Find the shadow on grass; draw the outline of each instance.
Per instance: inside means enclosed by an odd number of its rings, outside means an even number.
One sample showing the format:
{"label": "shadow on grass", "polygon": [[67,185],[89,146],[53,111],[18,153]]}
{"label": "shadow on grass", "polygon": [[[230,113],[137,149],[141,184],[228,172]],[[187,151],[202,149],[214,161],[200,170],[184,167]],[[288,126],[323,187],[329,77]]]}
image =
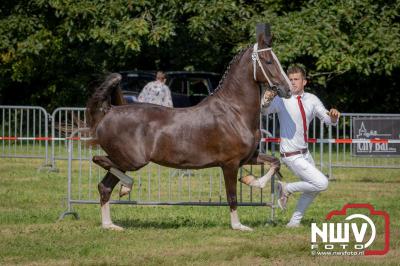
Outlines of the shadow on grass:
{"label": "shadow on grass", "polygon": [[[169,217],[162,220],[146,220],[131,218],[133,219],[115,219],[115,223],[127,229],[133,228],[160,229],[167,229],[186,228],[191,229],[212,228],[216,228],[225,227],[230,228],[230,223],[228,222],[217,221],[213,220],[205,221],[204,220],[198,221],[189,217],[176,217],[174,220]],[[276,219],[273,221],[269,220],[247,221],[243,219],[242,223],[254,229],[256,228],[271,227],[278,227],[285,226],[288,221],[280,219]],[[311,222],[306,222],[305,225],[308,227]]]}
{"label": "shadow on grass", "polygon": [[382,179],[378,179],[374,177],[364,177],[358,180],[355,180],[355,182],[370,183],[392,183],[397,184],[395,183],[400,183],[400,180],[392,180]]}
{"label": "shadow on grass", "polygon": [[188,228],[208,228],[219,227],[224,226],[224,224],[215,222],[214,221],[200,222],[196,221],[196,220],[184,217],[178,217],[174,219],[167,218],[161,221],[159,220],[149,220],[133,219],[135,218],[129,219],[123,219],[115,220],[115,223],[122,226],[127,229],[134,228],[139,228],[160,229],[170,229],[183,228],[181,227]]}

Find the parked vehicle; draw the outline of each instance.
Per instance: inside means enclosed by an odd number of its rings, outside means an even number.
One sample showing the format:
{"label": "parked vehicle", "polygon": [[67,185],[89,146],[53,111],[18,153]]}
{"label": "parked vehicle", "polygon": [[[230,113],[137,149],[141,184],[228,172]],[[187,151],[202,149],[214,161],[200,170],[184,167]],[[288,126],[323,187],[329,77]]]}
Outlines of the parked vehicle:
{"label": "parked vehicle", "polygon": [[[194,106],[214,91],[218,85],[220,78],[219,74],[211,72],[199,72],[177,71],[167,71],[167,80],[166,84],[170,88],[174,107],[187,107]],[[149,82],[155,80],[156,72],[150,71],[121,71],[122,78],[121,85],[124,97],[129,104],[136,101],[139,94],[145,85]]]}

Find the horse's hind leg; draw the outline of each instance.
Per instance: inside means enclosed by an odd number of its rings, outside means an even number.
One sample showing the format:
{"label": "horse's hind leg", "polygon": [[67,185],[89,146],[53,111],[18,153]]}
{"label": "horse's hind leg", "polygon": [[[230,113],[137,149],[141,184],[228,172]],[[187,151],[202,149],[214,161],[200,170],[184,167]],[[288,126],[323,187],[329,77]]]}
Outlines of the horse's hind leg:
{"label": "horse's hind leg", "polygon": [[247,231],[252,231],[252,229],[246,226],[241,224],[238,216],[237,209],[237,180],[238,166],[224,166],[222,169],[223,171],[225,183],[227,198],[228,203],[230,207],[231,223],[231,225],[232,229],[236,230]]}
{"label": "horse's hind leg", "polygon": [[248,163],[250,164],[254,164],[259,165],[268,163],[271,167],[267,173],[263,176],[257,179],[252,175],[248,175],[239,179],[239,181],[245,184],[253,187],[264,188],[266,185],[270,180],[274,174],[277,174],[281,180],[281,175],[279,171],[280,167],[280,163],[279,159],[273,156],[268,155],[264,154],[258,154],[258,155],[252,158]]}

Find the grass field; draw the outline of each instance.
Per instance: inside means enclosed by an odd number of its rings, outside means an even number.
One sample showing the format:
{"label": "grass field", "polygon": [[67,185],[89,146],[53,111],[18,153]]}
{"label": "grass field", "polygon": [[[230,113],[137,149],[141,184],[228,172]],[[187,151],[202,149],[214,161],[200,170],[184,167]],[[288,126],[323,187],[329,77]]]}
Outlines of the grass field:
{"label": "grass field", "polygon": [[[100,228],[100,214],[98,205],[73,205],[81,218],[75,221],[71,216],[57,223],[58,216],[66,209],[65,202],[67,186],[67,171],[66,162],[58,162],[59,173],[37,172],[42,160],[20,159],[0,159],[0,265],[68,265],[72,264],[87,265],[271,265],[342,265],[346,264],[363,265],[377,264],[386,265],[398,265],[400,260],[400,170],[366,169],[334,169],[335,180],[330,182],[329,189],[318,197],[307,213],[303,228],[289,229],[284,226],[287,222],[295,206],[296,195],[290,199],[288,212],[277,211],[277,226],[265,225],[270,211],[267,207],[239,207],[241,222],[254,228],[254,232],[238,232],[230,230],[228,207],[133,206],[127,205],[112,205],[112,213],[114,222],[127,228],[124,232],[105,231]],[[388,212],[391,220],[391,240],[389,253],[384,256],[312,256],[310,252],[310,222],[323,222],[325,215],[334,209],[340,209],[345,203],[372,203],[376,209]],[[297,179],[284,168],[283,173],[287,181]]]}

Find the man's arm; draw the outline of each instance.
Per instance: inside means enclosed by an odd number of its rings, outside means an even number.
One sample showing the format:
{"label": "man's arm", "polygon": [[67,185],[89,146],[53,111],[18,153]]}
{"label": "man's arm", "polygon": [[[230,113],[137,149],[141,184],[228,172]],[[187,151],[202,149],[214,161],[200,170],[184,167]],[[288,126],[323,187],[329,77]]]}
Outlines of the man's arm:
{"label": "man's arm", "polygon": [[315,115],[318,116],[321,121],[328,125],[336,125],[340,116],[340,112],[337,110],[333,108],[328,111],[324,106],[320,100],[316,97],[315,98]]}

